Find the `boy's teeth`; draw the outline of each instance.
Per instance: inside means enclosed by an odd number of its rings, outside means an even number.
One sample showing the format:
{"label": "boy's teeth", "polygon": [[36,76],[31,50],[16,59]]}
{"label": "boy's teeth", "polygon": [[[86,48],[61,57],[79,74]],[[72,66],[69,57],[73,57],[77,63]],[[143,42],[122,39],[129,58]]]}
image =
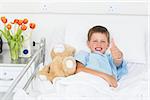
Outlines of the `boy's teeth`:
{"label": "boy's teeth", "polygon": [[97,51],[101,51],[103,49],[100,47],[94,49]]}

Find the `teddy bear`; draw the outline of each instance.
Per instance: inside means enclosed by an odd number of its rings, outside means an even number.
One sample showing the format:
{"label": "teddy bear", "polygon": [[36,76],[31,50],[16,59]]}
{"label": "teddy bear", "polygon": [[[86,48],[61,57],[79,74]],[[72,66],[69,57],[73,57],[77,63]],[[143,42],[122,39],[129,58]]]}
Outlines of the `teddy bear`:
{"label": "teddy bear", "polygon": [[50,53],[52,61],[51,62],[51,63],[43,67],[43,69],[39,71],[39,74],[42,75],[46,76],[48,80],[52,81],[55,77],[66,77],[70,75],[73,75],[75,73],[76,69],[76,61],[73,56],[74,56],[75,52],[75,48],[67,44],[58,44],[56,45],[55,45],[52,49]]}

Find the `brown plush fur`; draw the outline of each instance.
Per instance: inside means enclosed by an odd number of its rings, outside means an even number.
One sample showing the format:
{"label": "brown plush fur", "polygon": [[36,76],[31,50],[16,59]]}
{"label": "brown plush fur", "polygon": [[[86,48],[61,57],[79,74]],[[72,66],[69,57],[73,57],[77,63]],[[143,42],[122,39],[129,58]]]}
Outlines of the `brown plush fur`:
{"label": "brown plush fur", "polygon": [[[70,46],[65,44],[64,47],[65,48],[63,52],[55,52],[53,47],[53,50],[52,48],[51,54],[52,62],[49,64],[45,66],[44,67],[39,73],[42,75],[45,75],[46,76],[48,80],[52,80],[56,77],[64,77],[74,74],[76,70],[76,63],[74,59],[73,58],[75,52],[75,48],[74,48]],[[67,66],[66,62],[70,60],[74,65],[72,68],[68,68],[65,66]]]}

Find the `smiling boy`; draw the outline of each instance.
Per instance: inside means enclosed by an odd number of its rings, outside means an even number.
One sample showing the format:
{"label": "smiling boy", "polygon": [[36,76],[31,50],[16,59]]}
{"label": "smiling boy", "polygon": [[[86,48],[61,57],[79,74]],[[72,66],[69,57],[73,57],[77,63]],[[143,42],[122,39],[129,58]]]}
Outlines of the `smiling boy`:
{"label": "smiling boy", "polygon": [[101,26],[94,26],[89,30],[88,35],[87,44],[91,52],[87,52],[83,51],[79,52],[75,57],[77,62],[77,72],[83,71],[97,76],[102,78],[112,87],[117,87],[117,79],[118,81],[121,77],[123,75],[127,73],[126,63],[123,59],[123,54],[119,48],[115,45],[114,40],[111,41],[111,46],[110,48],[111,54],[107,54],[106,51],[109,47],[110,41],[110,36],[109,32],[105,27]]}

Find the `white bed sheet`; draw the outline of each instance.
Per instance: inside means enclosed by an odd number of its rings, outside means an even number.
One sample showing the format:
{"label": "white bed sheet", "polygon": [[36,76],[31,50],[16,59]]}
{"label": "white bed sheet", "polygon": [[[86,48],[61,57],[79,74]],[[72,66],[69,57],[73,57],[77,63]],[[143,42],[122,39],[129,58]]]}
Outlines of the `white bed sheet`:
{"label": "white bed sheet", "polygon": [[[106,90],[98,94],[96,94],[94,89],[90,88],[87,83],[87,87],[86,84],[81,87],[78,85],[79,86],[75,88],[77,89],[81,89],[78,91],[73,91],[73,85],[71,85],[68,89],[70,93],[64,96],[63,91],[67,91],[66,88],[62,88],[62,87],[58,89],[58,87],[56,90],[56,84],[54,85],[52,85],[49,81],[45,80],[40,80],[40,78],[39,77],[35,78],[31,85],[29,90],[27,91],[29,92],[28,94],[24,91],[22,89],[17,91],[14,96],[14,100],[54,100],[94,100],[98,99],[103,98],[103,100],[142,100],[142,98],[147,96],[148,90],[147,85],[148,87],[147,80],[147,68],[146,64],[138,63],[128,63],[128,71],[129,71],[127,75],[124,75],[118,83],[119,84],[117,88],[116,89],[112,88],[110,89],[112,90],[111,92]],[[75,92],[78,92],[78,94],[82,94],[83,92],[84,90],[87,94],[85,96],[85,94],[81,96],[82,95],[71,95]],[[101,82],[105,83],[103,84],[100,83],[102,85],[101,88],[106,87],[107,89],[107,86],[103,85],[106,84],[108,84],[103,81]],[[71,77],[75,77],[73,76],[72,76],[68,78],[75,80]],[[59,82],[59,80],[55,82]],[[78,80],[77,78],[76,82]],[[85,86],[86,88],[83,87]],[[81,75],[80,73],[79,75]],[[91,77],[93,77],[92,75]]]}

